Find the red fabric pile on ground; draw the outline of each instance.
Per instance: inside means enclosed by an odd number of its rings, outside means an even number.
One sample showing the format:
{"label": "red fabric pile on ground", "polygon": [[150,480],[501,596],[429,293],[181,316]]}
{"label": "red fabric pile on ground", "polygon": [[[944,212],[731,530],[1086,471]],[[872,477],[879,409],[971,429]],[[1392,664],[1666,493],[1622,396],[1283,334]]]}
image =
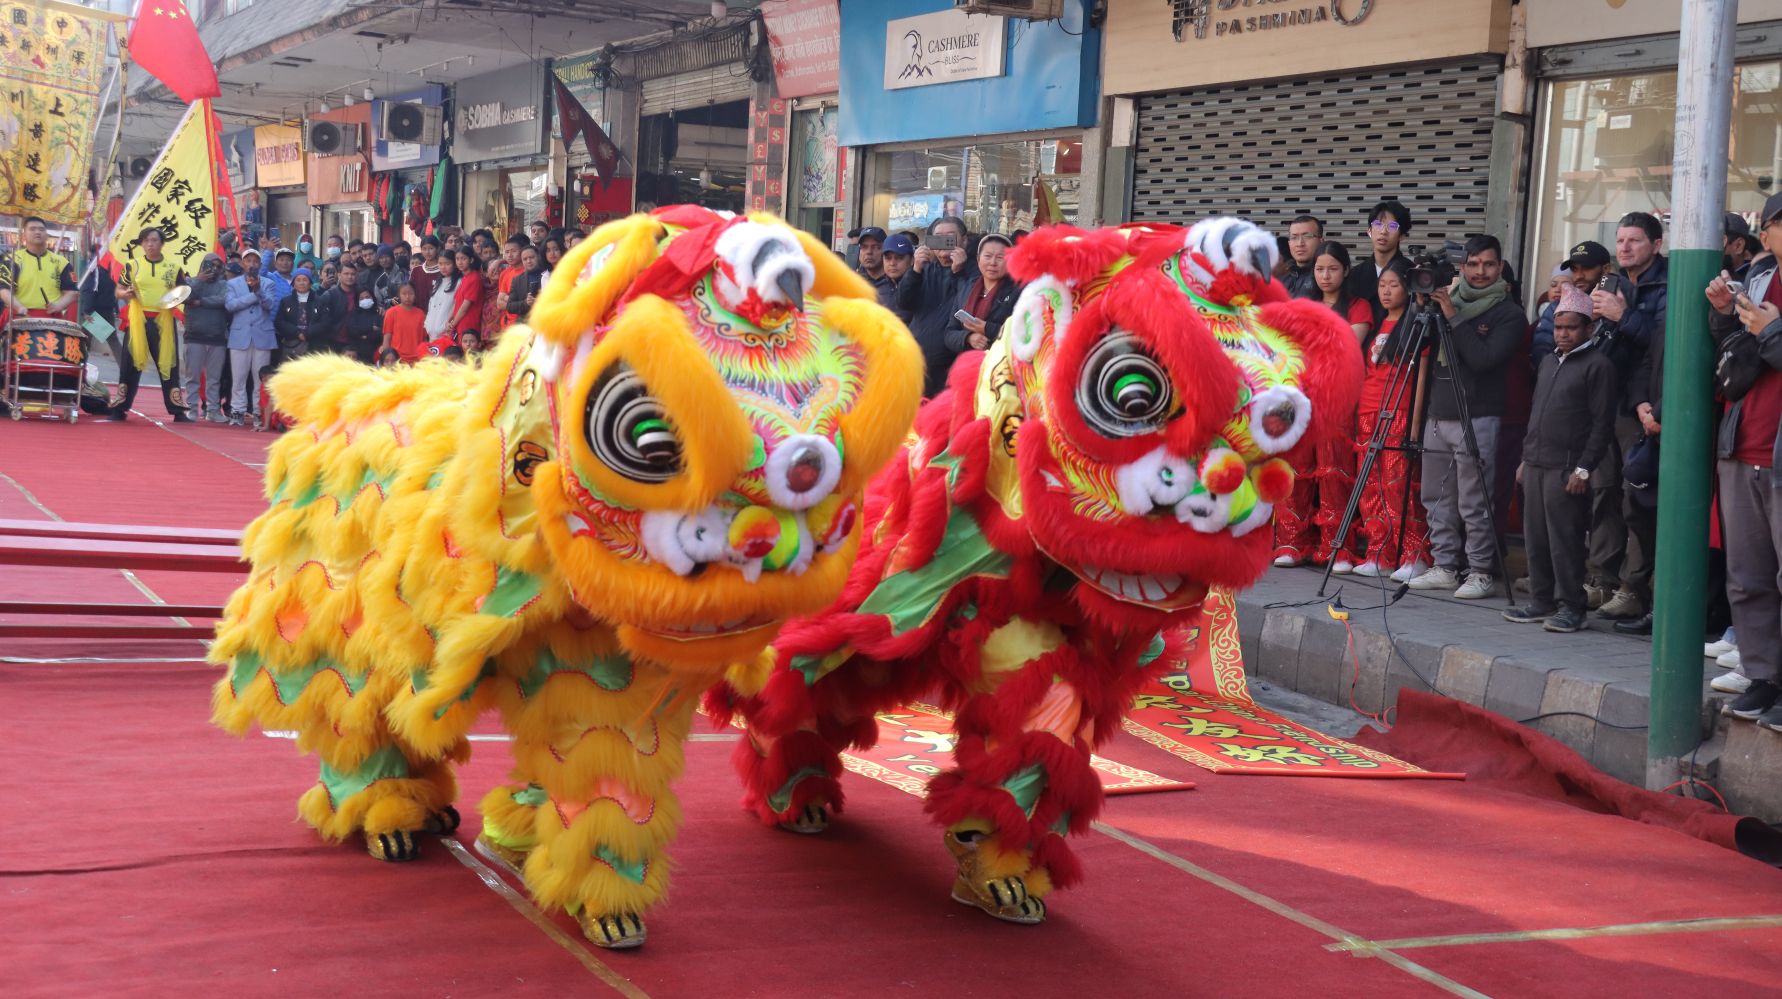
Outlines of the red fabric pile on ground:
{"label": "red fabric pile on ground", "polygon": [[1782,836],[1759,820],[1725,813],[1709,802],[1645,790],[1605,775],[1560,741],[1482,708],[1439,695],[1404,689],[1399,692],[1395,725],[1387,731],[1364,727],[1351,741],[1398,757],[1428,769],[1465,771],[1469,782],[1561,802],[1598,813],[1611,814],[1676,830],[1775,864],[1782,860]]}

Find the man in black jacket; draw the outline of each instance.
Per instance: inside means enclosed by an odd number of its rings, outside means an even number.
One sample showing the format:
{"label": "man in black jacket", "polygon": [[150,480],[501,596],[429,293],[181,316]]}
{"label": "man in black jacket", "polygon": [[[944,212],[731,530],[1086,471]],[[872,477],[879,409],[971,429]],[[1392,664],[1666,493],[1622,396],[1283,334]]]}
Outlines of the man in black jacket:
{"label": "man in black jacket", "polygon": [[1323,228],[1321,220],[1309,214],[1301,214],[1292,221],[1288,235],[1288,262],[1281,281],[1291,296],[1297,298],[1316,298],[1321,294],[1316,284],[1314,270],[1317,250],[1323,239]]}
{"label": "man in black jacket", "polygon": [[1580,289],[1564,285],[1554,321],[1555,351],[1542,359],[1516,479],[1523,487],[1524,536],[1528,557],[1531,599],[1528,605],[1503,612],[1506,620],[1525,623],[1545,621],[1545,631],[1574,632],[1583,629],[1587,608],[1583,580],[1591,472],[1604,460],[1611,446],[1618,385],[1613,363],[1588,337],[1592,302]]}
{"label": "man in black jacket", "polygon": [[212,423],[226,422],[223,404],[226,394],[222,389],[224,363],[227,357],[227,343],[231,316],[226,307],[226,278],[221,257],[213,252],[202,257],[198,275],[188,282],[192,292],[185,304],[185,334],[182,360],[185,394],[193,419],[202,420],[208,415]]}
{"label": "man in black jacket", "polygon": [[357,268],[349,264],[341,267],[338,285],[327,293],[330,298],[330,308],[339,320],[338,349],[366,364],[374,364],[376,351],[382,340],[382,325],[373,293],[369,287],[360,287],[360,274]]}
{"label": "man in black jacket", "polygon": [[931,397],[943,390],[954,354],[946,344],[946,330],[960,295],[977,277],[975,264],[967,250],[967,230],[962,220],[953,216],[943,216],[930,224],[928,231],[931,238],[916,249],[911,273],[917,280],[906,279],[899,284],[896,311],[909,315],[908,326],[923,352],[926,368],[924,396]]}
{"label": "man in black jacket", "polygon": [[[1415,590],[1454,589],[1456,599],[1479,599],[1496,592],[1497,540],[1491,514],[1498,438],[1505,413],[1505,368],[1520,346],[1528,324],[1503,275],[1501,247],[1497,238],[1484,234],[1467,240],[1461,280],[1451,289],[1440,289],[1429,297],[1438,304],[1452,331],[1450,339],[1458,358],[1436,357],[1431,367],[1421,491],[1428,518],[1433,568],[1408,583]],[[1456,398],[1456,388],[1465,397],[1480,463],[1469,452]]]}

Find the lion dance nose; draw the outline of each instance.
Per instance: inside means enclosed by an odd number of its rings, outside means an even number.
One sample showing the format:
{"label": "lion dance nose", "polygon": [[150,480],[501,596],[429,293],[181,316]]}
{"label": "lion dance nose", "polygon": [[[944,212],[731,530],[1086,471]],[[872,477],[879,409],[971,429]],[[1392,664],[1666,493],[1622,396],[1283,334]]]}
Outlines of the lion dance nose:
{"label": "lion dance nose", "polygon": [[794,435],[782,441],[769,456],[766,471],[767,488],[776,505],[787,510],[808,509],[827,498],[839,482],[842,463],[840,454],[834,443],[817,435]]}

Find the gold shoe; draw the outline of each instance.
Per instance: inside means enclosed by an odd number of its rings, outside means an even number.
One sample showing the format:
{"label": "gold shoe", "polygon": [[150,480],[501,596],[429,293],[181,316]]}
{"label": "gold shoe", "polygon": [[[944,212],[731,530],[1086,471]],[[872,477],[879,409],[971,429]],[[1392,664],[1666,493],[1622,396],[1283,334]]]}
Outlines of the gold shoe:
{"label": "gold shoe", "polygon": [[475,850],[516,877],[521,877],[527,855],[526,851],[517,850],[494,842],[485,835],[479,835],[474,844]]}
{"label": "gold shoe", "polygon": [[576,916],[578,923],[587,939],[598,947],[615,950],[641,947],[645,941],[647,933],[645,925],[640,916],[629,913],[595,916],[584,910]]}
{"label": "gold shoe", "polygon": [[831,822],[826,803],[820,799],[812,799],[796,817],[778,822],[779,828],[803,835],[814,835],[825,832]]}
{"label": "gold shoe", "polygon": [[395,830],[390,832],[373,834],[367,830],[364,835],[368,853],[376,859],[391,862],[403,862],[412,861],[419,858],[418,844],[412,831],[404,830]]}
{"label": "gold shoe", "polygon": [[958,874],[950,895],[956,902],[975,907],[1000,920],[1022,925],[1035,925],[1045,920],[1046,907],[1042,899],[1029,894],[1024,878],[1019,875],[984,877],[977,845],[988,838],[985,832],[969,830],[949,831],[944,838],[947,847],[958,863]]}

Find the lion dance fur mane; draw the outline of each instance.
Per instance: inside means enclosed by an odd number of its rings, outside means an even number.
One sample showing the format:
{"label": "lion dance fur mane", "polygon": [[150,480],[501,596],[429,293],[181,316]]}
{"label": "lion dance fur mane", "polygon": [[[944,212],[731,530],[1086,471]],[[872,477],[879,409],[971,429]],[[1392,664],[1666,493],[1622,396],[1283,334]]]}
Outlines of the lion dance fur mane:
{"label": "lion dance fur mane", "polygon": [[903,457],[875,480],[865,502],[866,536],[846,586],[834,607],[785,627],[771,649],[707,695],[709,711],[748,723],[735,757],[749,807],[764,821],[804,833],[821,832],[844,803],[839,752],[877,741],[875,713],[935,695],[955,714],[955,768],[931,778],[926,805],[958,867],[952,897],[1012,923],[1041,922],[1047,893],[1082,876],[1065,836],[1082,833],[1097,816],[1103,795],[1089,755],[1116,731],[1138,685],[1175,658],[1171,648],[1211,587],[1246,587],[1268,567],[1272,505],[1292,490],[1294,466],[1352,419],[1361,380],[1360,352],[1348,324],[1321,303],[1291,300],[1270,276],[1278,255],[1272,236],[1247,223],[1223,217],[1192,227],[1133,227],[1087,231],[1060,226],[1037,230],[1010,254],[1010,272],[1026,285],[997,342],[956,362],[946,391],[923,408]]}
{"label": "lion dance fur mane", "polygon": [[319,758],[320,778],[299,800],[299,815],[330,841],[360,836],[373,857],[410,860],[422,833],[447,834],[457,826],[453,765],[468,759],[470,726],[493,707],[514,739],[512,779],[483,796],[481,847],[515,868],[542,907],[572,911],[594,944],[633,947],[645,938],[644,914],[667,888],[666,849],[682,819],[673,791],[696,697],[730,664],[757,656],[787,618],[820,610],[840,594],[859,543],[863,489],[903,443],[920,399],[922,358],[903,326],[825,246],[768,216],[741,218],[683,206],[609,223],[563,258],[524,326],[512,327],[479,365],[432,363],[378,371],[332,355],[293,361],[271,383],[276,404],[298,424],[271,449],[265,475],[269,507],[243,534],[251,575],[229,602],[210,657],[227,671],[214,690],[213,719],[226,730],[295,729],[299,748]]}

